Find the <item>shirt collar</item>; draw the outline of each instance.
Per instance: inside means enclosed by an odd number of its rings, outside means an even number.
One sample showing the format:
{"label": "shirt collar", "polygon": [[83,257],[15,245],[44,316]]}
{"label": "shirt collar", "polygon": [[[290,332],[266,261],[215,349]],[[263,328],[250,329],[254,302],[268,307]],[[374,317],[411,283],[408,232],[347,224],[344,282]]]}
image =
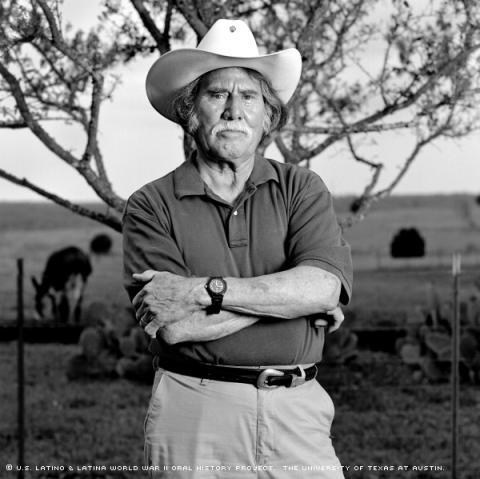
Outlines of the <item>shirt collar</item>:
{"label": "shirt collar", "polygon": [[[174,186],[175,196],[179,199],[185,196],[197,196],[206,194],[206,185],[200,175],[195,165],[192,156],[190,159],[181,164],[174,172]],[[256,154],[253,170],[246,183],[257,187],[271,180],[279,182],[278,173],[270,161]]]}
{"label": "shirt collar", "polygon": [[197,195],[201,195],[205,194],[205,184],[194,164],[191,157],[183,163],[175,170],[173,175],[174,179],[174,188],[175,196],[179,199],[185,196]]}

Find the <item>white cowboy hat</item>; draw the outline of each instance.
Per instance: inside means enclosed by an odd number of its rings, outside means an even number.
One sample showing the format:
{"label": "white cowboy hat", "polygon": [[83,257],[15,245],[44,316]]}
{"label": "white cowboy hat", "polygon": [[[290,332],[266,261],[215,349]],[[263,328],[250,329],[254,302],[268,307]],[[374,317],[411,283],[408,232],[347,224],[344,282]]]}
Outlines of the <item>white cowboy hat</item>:
{"label": "white cowboy hat", "polygon": [[258,48],[252,33],[247,24],[240,20],[221,19],[216,21],[196,48],[177,49],[169,52],[162,56],[153,64],[148,73],[146,81],[146,88],[148,99],[156,110],[165,117],[173,121],[177,121],[174,113],[170,108],[171,102],[177,91],[205,73],[216,69],[232,67],[242,67],[255,70],[262,74],[271,84],[276,93],[283,102],[287,103],[293,94],[300,78],[302,64],[300,52],[296,48],[291,48],[275,53],[264,55],[259,55]]}

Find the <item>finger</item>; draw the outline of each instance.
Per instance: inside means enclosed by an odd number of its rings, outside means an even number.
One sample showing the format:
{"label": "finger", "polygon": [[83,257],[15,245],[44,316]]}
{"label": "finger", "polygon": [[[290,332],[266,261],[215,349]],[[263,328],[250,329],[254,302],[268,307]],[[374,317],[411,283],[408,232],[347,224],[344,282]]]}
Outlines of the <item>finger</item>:
{"label": "finger", "polygon": [[341,322],[344,320],[344,316],[342,311],[340,310],[336,311],[332,315],[335,322]]}
{"label": "finger", "polygon": [[338,306],[333,309],[329,311],[326,312],[326,314],[331,315],[335,317],[343,317],[343,313],[342,309]]}
{"label": "finger", "polygon": [[156,336],[157,330],[158,332],[159,326],[154,322],[149,322],[144,329],[144,330],[151,338],[155,338]]}
{"label": "finger", "polygon": [[139,325],[144,329],[149,324],[150,320],[149,321],[148,316],[142,316],[139,321]]}
{"label": "finger", "polygon": [[147,316],[149,316],[149,312],[145,307],[141,307],[136,310],[135,311],[135,315],[138,322],[144,324],[144,325],[148,323]]}
{"label": "finger", "polygon": [[133,299],[132,301],[132,305],[136,311],[138,310],[142,303],[144,294],[141,290]]}
{"label": "finger", "polygon": [[340,328],[340,327],[344,320],[344,316],[343,313],[339,312],[341,313],[336,313],[334,316],[335,319],[333,323],[328,330],[329,333],[333,332]]}
{"label": "finger", "polygon": [[157,272],[158,271],[152,270],[145,270],[144,272],[140,273],[133,273],[132,276],[135,280],[144,282],[148,282],[152,280]]}
{"label": "finger", "polygon": [[133,307],[136,309],[138,309],[141,305],[144,300],[146,295],[147,295],[147,290],[146,290],[143,288],[142,288],[133,299],[132,302]]}
{"label": "finger", "polygon": [[341,323],[334,322],[328,329],[327,332],[330,333],[331,333],[339,329]]}
{"label": "finger", "polygon": [[147,306],[142,305],[135,313],[137,320],[142,327],[145,327],[150,321],[154,319],[154,316]]}

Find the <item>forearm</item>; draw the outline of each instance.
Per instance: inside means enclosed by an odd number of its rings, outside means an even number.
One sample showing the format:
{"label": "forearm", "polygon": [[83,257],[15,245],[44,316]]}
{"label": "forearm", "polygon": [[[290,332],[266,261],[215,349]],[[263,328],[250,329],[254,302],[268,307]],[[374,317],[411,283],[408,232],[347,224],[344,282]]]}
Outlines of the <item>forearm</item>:
{"label": "forearm", "polygon": [[206,341],[216,339],[233,333],[253,324],[261,317],[270,317],[287,319],[308,316],[333,310],[338,304],[340,289],[340,281],[335,275],[319,268],[307,266],[299,266],[286,271],[252,278],[226,278],[227,288],[220,314],[206,315],[206,309],[212,302],[205,288],[206,278],[185,278],[169,273],[150,270],[134,275],[134,279],[146,283],[132,301],[138,320],[147,333],[153,337],[159,329],[167,342],[174,343],[186,341]]}
{"label": "forearm", "polygon": [[338,304],[341,285],[340,280],[333,274],[317,267],[305,266],[299,266],[286,271],[252,278],[226,278],[228,288],[223,301],[223,309],[254,315],[281,318],[296,318],[333,310]]}
{"label": "forearm", "polygon": [[228,311],[222,311],[218,314],[208,315],[203,311],[199,311],[186,318],[167,325],[159,329],[157,334],[168,344],[174,344],[187,341],[194,341],[198,342],[214,340],[234,333],[257,322],[259,318]]}

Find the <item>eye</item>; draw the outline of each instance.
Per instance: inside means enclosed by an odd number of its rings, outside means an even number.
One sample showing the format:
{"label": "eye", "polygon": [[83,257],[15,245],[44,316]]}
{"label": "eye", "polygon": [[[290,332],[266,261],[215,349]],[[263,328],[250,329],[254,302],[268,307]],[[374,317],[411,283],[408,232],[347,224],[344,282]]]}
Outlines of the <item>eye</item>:
{"label": "eye", "polygon": [[242,100],[245,104],[250,105],[256,105],[260,103],[262,103],[263,98],[262,95],[256,92],[244,92],[242,95]]}
{"label": "eye", "polygon": [[216,100],[223,100],[226,96],[226,94],[222,92],[212,92],[211,95],[212,98]]}

